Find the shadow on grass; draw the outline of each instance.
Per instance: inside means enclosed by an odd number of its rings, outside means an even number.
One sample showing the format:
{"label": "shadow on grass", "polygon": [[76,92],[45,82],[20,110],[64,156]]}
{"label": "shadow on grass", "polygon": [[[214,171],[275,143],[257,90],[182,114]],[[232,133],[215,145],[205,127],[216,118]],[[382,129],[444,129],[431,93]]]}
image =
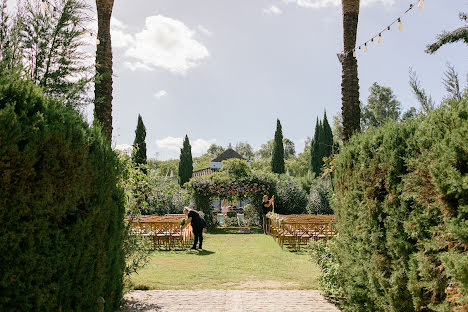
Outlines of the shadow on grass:
{"label": "shadow on grass", "polygon": [[238,234],[242,235],[255,234],[263,234],[263,230],[257,227],[250,227],[250,233],[241,233],[240,230],[245,228],[247,227],[216,227],[208,229],[208,234]]}
{"label": "shadow on grass", "polygon": [[198,250],[198,254],[195,254],[199,256],[204,256],[211,255],[215,253],[214,251],[211,251],[203,249],[204,250]]}

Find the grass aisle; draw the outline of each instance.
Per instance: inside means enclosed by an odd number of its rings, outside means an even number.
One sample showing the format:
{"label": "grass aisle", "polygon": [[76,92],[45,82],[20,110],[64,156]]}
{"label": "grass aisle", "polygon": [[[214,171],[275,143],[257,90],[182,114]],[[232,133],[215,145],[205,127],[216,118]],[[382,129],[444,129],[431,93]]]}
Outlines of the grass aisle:
{"label": "grass aisle", "polygon": [[169,251],[162,250],[153,252],[150,260],[146,267],[131,277],[137,289],[144,286],[154,289],[318,289],[317,277],[320,269],[311,260],[308,252],[293,252],[282,250],[272,238],[256,231],[252,234],[236,234],[236,229],[218,229],[205,235],[204,246],[204,251],[191,251],[187,250]]}

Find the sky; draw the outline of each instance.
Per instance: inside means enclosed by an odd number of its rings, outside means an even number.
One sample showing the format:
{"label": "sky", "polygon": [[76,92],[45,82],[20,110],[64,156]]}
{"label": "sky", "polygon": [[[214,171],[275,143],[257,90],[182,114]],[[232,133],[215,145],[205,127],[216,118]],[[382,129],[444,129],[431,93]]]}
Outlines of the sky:
{"label": "sky", "polygon": [[[115,0],[111,29],[114,60],[113,127],[113,145],[123,149],[133,143],[138,114],[142,116],[147,132],[146,138],[148,157],[162,160],[179,157],[183,137],[187,134],[191,143],[194,157],[203,154],[212,143],[226,147],[246,140],[256,151],[264,143],[273,138],[277,117],[281,121],[284,136],[296,142],[296,152],[302,152],[305,138],[313,135],[316,117],[322,118],[325,110],[330,121],[341,109],[341,65],[336,56],[343,48],[341,0],[135,0],[129,1]],[[423,86],[438,104],[445,94],[442,78],[448,62],[453,64],[465,86],[468,70],[468,48],[462,43],[447,45],[431,56],[424,52],[426,45],[433,42],[440,32],[460,27],[462,23],[458,18],[459,11],[467,11],[468,0],[426,0],[424,9],[415,8],[402,18],[403,30],[399,31],[396,26],[382,34],[383,43],[369,43],[367,53],[361,51],[357,54],[361,101],[366,102],[371,84],[375,82],[392,89],[405,110],[412,106],[419,107],[408,83],[409,69],[415,70]],[[414,0],[361,0],[358,30],[358,44],[375,35],[405,11]],[[85,112],[90,120],[94,108],[90,105]]]}

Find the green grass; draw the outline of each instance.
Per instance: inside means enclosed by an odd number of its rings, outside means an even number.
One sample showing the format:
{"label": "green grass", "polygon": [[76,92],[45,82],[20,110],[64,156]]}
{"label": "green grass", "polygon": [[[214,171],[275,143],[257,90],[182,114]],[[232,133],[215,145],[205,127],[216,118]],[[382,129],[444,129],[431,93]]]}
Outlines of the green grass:
{"label": "green grass", "polygon": [[217,229],[204,235],[204,251],[176,250],[159,250],[152,253],[149,263],[136,274],[132,276],[132,284],[153,289],[263,289],[267,288],[278,289],[318,289],[318,282],[319,268],[310,259],[310,254],[306,252],[291,252],[286,249],[282,250],[271,236],[267,236],[254,229],[252,234],[236,234],[237,229]]}

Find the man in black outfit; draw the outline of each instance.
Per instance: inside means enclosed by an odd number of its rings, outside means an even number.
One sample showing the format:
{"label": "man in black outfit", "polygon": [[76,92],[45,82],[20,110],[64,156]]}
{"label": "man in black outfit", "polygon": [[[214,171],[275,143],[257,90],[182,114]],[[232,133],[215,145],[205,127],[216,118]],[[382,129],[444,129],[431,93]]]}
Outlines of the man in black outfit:
{"label": "man in black outfit", "polygon": [[196,246],[199,240],[199,249],[202,249],[203,235],[203,230],[206,226],[206,221],[202,218],[198,212],[187,207],[184,208],[184,213],[188,218],[186,224],[191,223],[194,235],[194,243],[191,249],[197,250]]}
{"label": "man in black outfit", "polygon": [[263,226],[264,234],[268,234],[267,231],[267,227],[266,220],[267,222],[266,214],[270,211],[270,207],[274,202],[274,194],[270,200],[268,199],[268,195],[264,195],[262,204]]}

